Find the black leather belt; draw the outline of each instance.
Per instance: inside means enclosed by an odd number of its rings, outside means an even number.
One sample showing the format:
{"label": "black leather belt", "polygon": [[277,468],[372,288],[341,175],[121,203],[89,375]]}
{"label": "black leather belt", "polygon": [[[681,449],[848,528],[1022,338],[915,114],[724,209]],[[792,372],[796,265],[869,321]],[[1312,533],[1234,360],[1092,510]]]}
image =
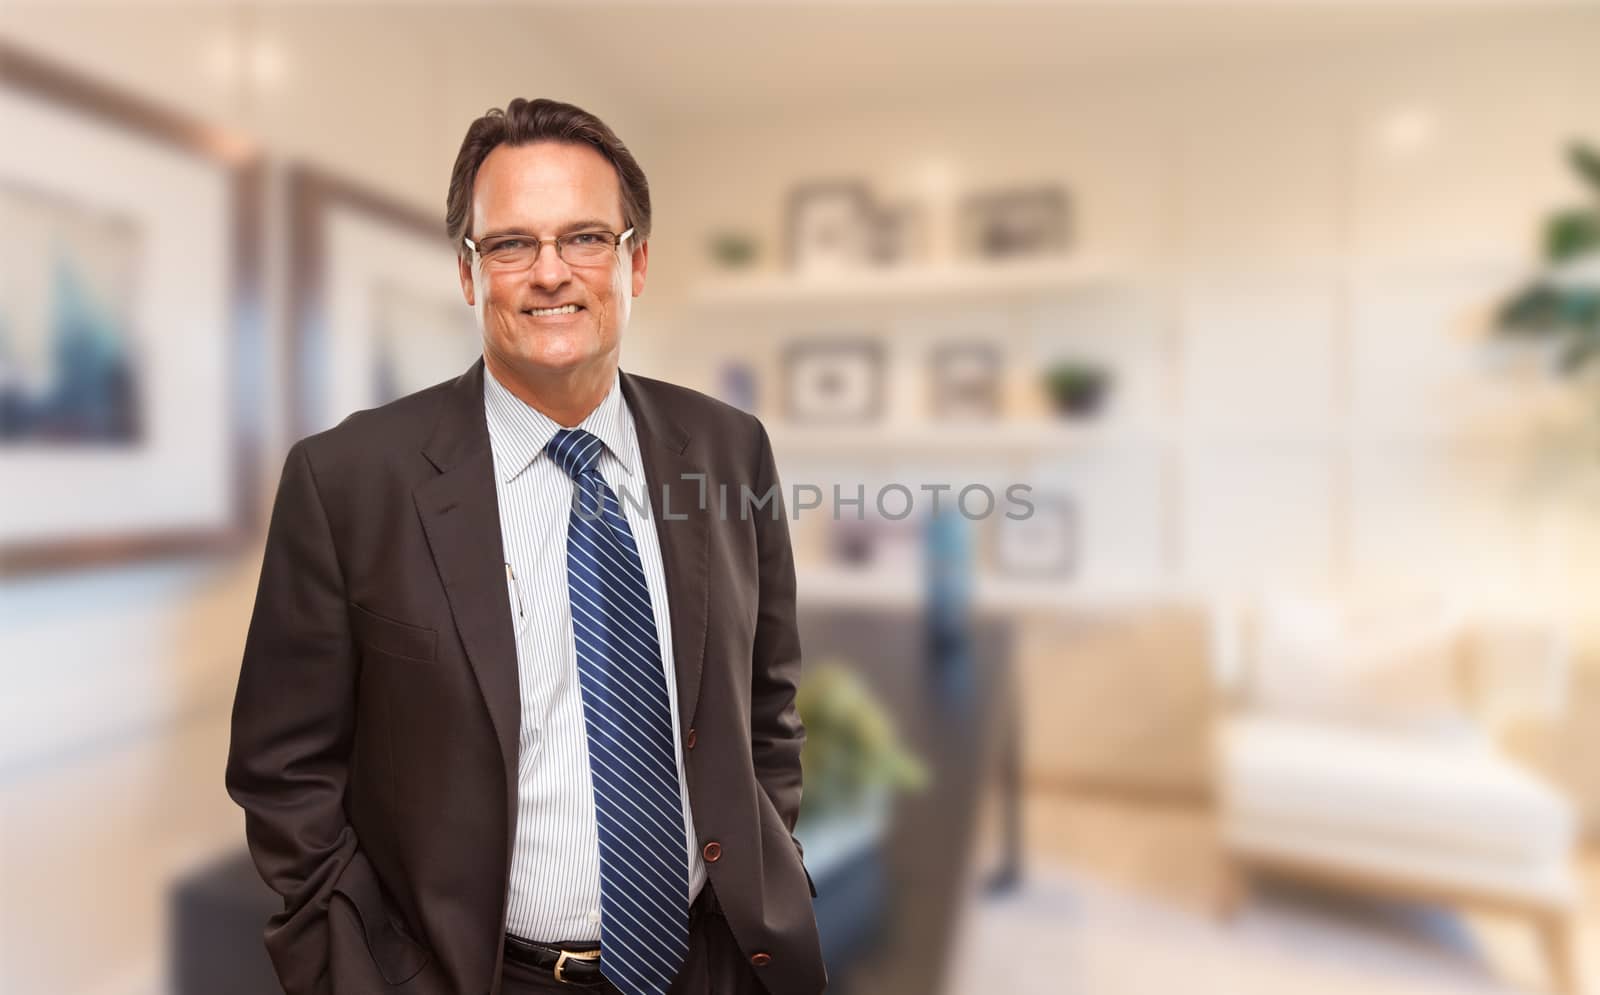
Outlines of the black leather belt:
{"label": "black leather belt", "polygon": [[599,968],[600,948],[569,950],[525,940],[507,933],[505,939],[504,958],[536,970],[551,972],[556,980],[579,987],[598,987],[607,983]]}
{"label": "black leather belt", "polygon": [[[557,981],[583,988],[599,987],[608,983],[600,969],[600,950],[598,946],[586,948],[579,944],[570,944],[578,949],[571,950],[528,940],[506,933],[504,958],[535,970],[550,971]],[[705,914],[722,915],[721,908],[708,881],[690,908],[691,922],[695,916]]]}

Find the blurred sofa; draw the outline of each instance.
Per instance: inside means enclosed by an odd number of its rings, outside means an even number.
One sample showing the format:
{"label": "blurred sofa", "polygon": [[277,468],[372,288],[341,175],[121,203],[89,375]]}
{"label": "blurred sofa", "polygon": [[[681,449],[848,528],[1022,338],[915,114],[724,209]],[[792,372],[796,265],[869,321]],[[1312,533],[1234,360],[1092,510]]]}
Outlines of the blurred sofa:
{"label": "blurred sofa", "polygon": [[1493,618],[1442,598],[1423,596],[1276,596],[1219,608],[1212,633],[1220,706],[1213,746],[1221,840],[1234,872],[1222,907],[1231,913],[1246,897],[1250,875],[1266,869],[1339,887],[1526,916],[1536,926],[1547,956],[1552,989],[1577,992],[1574,954],[1577,812],[1567,796],[1504,751],[1499,734],[1509,722],[1532,716],[1554,720],[1563,706],[1567,666],[1566,641],[1557,626],[1535,620]]}

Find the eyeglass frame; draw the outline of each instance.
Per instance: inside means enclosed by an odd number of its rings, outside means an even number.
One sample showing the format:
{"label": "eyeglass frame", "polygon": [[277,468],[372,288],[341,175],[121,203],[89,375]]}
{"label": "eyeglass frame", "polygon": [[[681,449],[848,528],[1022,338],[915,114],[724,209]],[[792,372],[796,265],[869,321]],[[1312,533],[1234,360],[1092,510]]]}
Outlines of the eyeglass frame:
{"label": "eyeglass frame", "polygon": [[[554,242],[558,258],[569,266],[575,265],[564,258],[562,240],[586,234],[606,234],[612,236],[615,241],[611,247],[614,253],[619,251],[623,242],[635,233],[637,226],[630,226],[626,231],[619,233],[601,229],[583,229],[544,239],[529,235],[514,233],[506,233],[503,237],[509,239],[518,239],[535,244],[534,253],[526,268],[530,269],[536,265],[544,244]],[[471,237],[462,235],[463,242],[481,263],[484,257],[479,245]]]}

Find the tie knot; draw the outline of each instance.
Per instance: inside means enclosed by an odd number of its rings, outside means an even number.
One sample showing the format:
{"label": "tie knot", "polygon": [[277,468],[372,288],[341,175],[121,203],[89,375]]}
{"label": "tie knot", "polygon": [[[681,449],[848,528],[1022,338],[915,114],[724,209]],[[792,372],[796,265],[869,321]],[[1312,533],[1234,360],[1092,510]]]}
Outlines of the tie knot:
{"label": "tie knot", "polygon": [[558,465],[575,481],[585,474],[593,470],[603,448],[603,443],[599,438],[585,430],[577,428],[565,428],[557,432],[546,445],[545,450]]}

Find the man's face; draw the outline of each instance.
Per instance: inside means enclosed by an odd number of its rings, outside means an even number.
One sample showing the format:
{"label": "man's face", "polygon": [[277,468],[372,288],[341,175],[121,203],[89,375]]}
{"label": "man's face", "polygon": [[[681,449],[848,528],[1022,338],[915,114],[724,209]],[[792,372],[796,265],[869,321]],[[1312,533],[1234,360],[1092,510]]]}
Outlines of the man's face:
{"label": "man's face", "polygon": [[[552,241],[544,244],[534,265],[521,272],[496,272],[468,252],[457,267],[465,298],[476,309],[487,356],[499,367],[532,376],[593,370],[603,375],[616,365],[622,329],[628,321],[631,299],[643,291],[649,249],[630,238],[598,264],[573,266],[560,258]],[[476,177],[469,234],[475,241],[514,232],[546,239],[577,230],[625,231],[619,177],[610,162],[589,145],[540,142],[521,146],[499,145],[483,160]],[[577,312],[538,316],[531,311],[576,304]]]}

